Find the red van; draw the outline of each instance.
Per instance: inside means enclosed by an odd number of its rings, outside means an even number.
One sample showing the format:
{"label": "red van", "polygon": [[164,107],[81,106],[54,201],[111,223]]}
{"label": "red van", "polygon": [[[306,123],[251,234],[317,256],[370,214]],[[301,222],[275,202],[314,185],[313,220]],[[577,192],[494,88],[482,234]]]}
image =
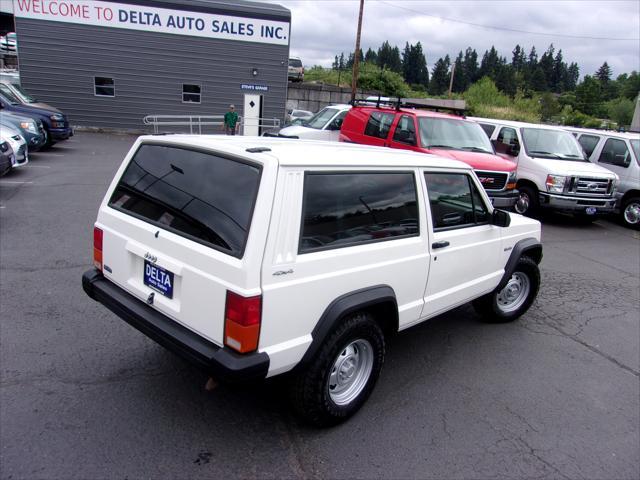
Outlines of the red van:
{"label": "red van", "polygon": [[412,108],[399,108],[387,106],[356,105],[349,110],[341,127],[339,141],[403,149],[433,154],[461,161],[473,167],[495,207],[502,208],[512,208],[518,197],[516,186],[516,164],[496,155],[493,146],[479,124],[458,115]]}

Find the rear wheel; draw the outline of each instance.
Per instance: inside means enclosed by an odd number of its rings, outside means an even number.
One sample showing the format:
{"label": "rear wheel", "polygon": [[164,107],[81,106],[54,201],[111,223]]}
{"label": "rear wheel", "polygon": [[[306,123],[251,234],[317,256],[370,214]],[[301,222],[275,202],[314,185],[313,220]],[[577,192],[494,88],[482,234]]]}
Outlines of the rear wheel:
{"label": "rear wheel", "polygon": [[317,426],[327,426],[339,423],[350,417],[362,406],[373,390],[384,361],[385,345],[383,332],[375,321],[367,313],[357,313],[341,321],[337,329],[332,332],[309,367],[292,379],[291,390],[293,405],[297,413],[308,422]]}
{"label": "rear wheel", "polygon": [[473,302],[473,306],[486,322],[493,323],[503,323],[515,320],[527,311],[537,296],[540,283],[540,275],[538,265],[528,257],[521,257],[518,262],[511,276],[503,288],[479,298]]}
{"label": "rear wheel", "polygon": [[640,229],[640,197],[631,197],[623,202],[621,209],[621,218],[625,226],[636,230]]}
{"label": "rear wheel", "polygon": [[539,206],[537,192],[534,188],[527,185],[525,185],[518,187],[519,193],[519,197],[514,206],[516,212],[523,215],[532,216],[537,213]]}

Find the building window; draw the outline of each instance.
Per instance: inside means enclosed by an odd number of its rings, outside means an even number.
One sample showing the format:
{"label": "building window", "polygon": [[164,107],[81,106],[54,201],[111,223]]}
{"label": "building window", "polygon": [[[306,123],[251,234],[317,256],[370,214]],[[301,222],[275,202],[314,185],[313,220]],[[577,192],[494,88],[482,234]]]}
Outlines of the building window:
{"label": "building window", "polygon": [[97,96],[102,96],[115,97],[115,81],[113,78],[105,77],[94,77],[94,94]]}
{"label": "building window", "polygon": [[326,173],[306,173],[304,184],[303,221],[299,253],[346,247],[419,235],[419,223],[415,177],[412,172],[365,172],[349,173],[330,172]]}
{"label": "building window", "polygon": [[182,103],[201,103],[201,86],[194,84],[182,84]]}

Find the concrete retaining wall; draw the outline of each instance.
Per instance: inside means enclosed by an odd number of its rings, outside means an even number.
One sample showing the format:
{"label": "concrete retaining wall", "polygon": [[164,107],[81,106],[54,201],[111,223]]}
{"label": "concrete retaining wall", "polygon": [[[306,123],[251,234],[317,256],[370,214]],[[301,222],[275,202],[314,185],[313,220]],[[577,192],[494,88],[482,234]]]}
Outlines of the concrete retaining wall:
{"label": "concrete retaining wall", "polygon": [[[308,83],[290,83],[288,85],[288,89],[286,105],[288,109],[298,109],[316,112],[330,104],[349,103],[351,99],[351,88],[342,88],[335,86],[322,84]],[[379,92],[357,90],[357,97],[362,98],[371,95],[377,95]]]}

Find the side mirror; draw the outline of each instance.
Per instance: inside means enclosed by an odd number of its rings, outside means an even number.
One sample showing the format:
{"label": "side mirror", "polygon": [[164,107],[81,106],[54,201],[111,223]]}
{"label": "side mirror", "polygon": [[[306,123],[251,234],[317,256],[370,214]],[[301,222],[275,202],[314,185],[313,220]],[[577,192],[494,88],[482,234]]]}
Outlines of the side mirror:
{"label": "side mirror", "polygon": [[491,220],[491,224],[500,227],[509,227],[511,219],[509,212],[504,211],[502,210],[494,209]]}

